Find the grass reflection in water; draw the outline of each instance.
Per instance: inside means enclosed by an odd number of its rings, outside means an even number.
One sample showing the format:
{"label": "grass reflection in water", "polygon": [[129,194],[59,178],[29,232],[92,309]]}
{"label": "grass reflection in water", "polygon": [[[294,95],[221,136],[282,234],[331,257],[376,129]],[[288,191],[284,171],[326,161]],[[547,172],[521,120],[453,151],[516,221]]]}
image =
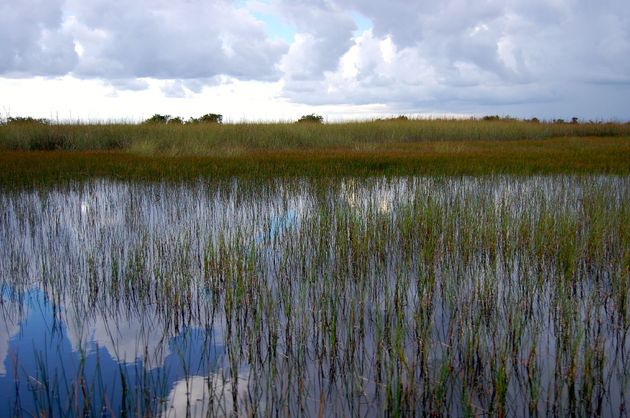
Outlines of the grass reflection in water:
{"label": "grass reflection in water", "polygon": [[3,325],[0,331],[0,406],[2,414],[91,415],[238,415],[333,415],[428,414],[469,415],[600,414],[616,417],[630,400],[629,379],[630,182],[627,177],[597,176],[487,177],[449,177],[241,180],[189,183],[131,183],[100,180],[38,190],[1,193],[0,262]]}

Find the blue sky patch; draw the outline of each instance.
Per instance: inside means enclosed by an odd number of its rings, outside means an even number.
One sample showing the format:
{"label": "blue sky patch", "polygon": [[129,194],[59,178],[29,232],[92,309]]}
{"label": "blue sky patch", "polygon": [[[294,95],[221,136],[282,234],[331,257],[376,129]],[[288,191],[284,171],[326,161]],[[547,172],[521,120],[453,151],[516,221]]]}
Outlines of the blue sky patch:
{"label": "blue sky patch", "polygon": [[285,40],[288,43],[292,43],[295,34],[295,30],[289,25],[282,21],[279,17],[271,15],[258,12],[253,12],[252,15],[265,24],[267,28],[269,36],[273,38],[277,38]]}
{"label": "blue sky patch", "polygon": [[354,20],[357,26],[357,28],[353,34],[356,37],[362,35],[366,31],[373,27],[372,21],[363,15],[357,12],[352,12],[350,15]]}

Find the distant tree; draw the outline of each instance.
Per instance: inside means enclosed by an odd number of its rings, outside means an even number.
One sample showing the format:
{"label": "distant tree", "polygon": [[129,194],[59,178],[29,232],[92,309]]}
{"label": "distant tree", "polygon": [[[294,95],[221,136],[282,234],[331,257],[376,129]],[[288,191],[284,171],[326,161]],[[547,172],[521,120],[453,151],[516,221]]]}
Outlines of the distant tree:
{"label": "distant tree", "polygon": [[576,117],[572,117],[571,120],[571,124],[578,124],[578,118]]}
{"label": "distant tree", "polygon": [[223,120],[223,115],[219,114],[212,113],[208,113],[198,118],[190,118],[188,122],[189,123],[195,124],[204,123],[212,123],[221,124]]}
{"label": "distant tree", "polygon": [[540,120],[536,117],[533,117],[533,118],[529,120],[529,122],[538,124],[539,122],[540,124]]}
{"label": "distant tree", "polygon": [[374,120],[377,122],[398,121],[407,121],[410,119],[405,115],[398,115],[400,116],[384,118],[378,118]]}
{"label": "distant tree", "polygon": [[174,118],[169,118],[167,122],[169,124],[175,124],[180,125],[184,123],[183,119],[180,117],[172,117]]}
{"label": "distant tree", "polygon": [[5,120],[7,125],[12,124],[16,125],[19,124],[34,124],[47,125],[51,122],[47,119],[41,118],[25,117],[21,117],[17,116],[19,117],[9,117]]}
{"label": "distant tree", "polygon": [[498,115],[486,115],[488,116],[483,116],[482,119],[484,121],[497,121],[501,120],[501,117]]}
{"label": "distant tree", "polygon": [[166,124],[171,118],[171,116],[169,115],[154,114],[152,117],[144,121],[144,123],[149,124]]}
{"label": "distant tree", "polygon": [[300,123],[322,123],[324,118],[320,115],[312,114],[308,114],[310,115],[304,115],[299,118],[297,122]]}

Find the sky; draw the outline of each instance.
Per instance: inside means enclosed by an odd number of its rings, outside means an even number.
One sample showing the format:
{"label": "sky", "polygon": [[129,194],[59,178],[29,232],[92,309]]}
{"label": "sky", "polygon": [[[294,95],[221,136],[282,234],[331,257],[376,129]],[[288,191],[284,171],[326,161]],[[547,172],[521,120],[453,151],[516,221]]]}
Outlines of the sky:
{"label": "sky", "polygon": [[584,120],[630,120],[630,0],[451,0],[431,1],[385,0],[0,0],[0,117],[27,116],[86,121],[140,121],[156,113],[187,117],[211,113],[222,113],[226,121],[289,121],[309,112],[323,115],[328,121],[362,119],[401,114],[423,117],[502,115],[547,119],[578,117]]}

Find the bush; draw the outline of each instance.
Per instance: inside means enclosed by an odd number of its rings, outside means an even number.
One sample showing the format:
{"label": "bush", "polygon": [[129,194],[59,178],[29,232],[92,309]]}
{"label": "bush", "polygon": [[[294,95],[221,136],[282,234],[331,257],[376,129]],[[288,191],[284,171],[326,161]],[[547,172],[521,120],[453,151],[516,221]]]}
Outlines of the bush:
{"label": "bush", "polygon": [[149,124],[166,124],[171,118],[171,116],[169,115],[154,114],[152,117],[144,121],[144,123]]}
{"label": "bush", "polygon": [[300,123],[306,122],[311,123],[322,123],[323,121],[323,116],[314,114],[310,114],[308,115],[304,115],[299,118],[297,122]]}
{"label": "bush", "polygon": [[30,117],[9,117],[5,120],[7,125],[31,124],[45,125],[49,125],[50,121],[47,119],[42,118],[38,119]]}
{"label": "bush", "polygon": [[220,114],[209,113],[197,118],[190,118],[188,122],[193,124],[200,123],[216,123],[221,124],[224,117]]}
{"label": "bush", "polygon": [[407,121],[410,119],[406,116],[404,115],[399,115],[399,116],[387,118],[379,118],[375,119],[376,122],[380,122],[399,121]]}
{"label": "bush", "polygon": [[482,117],[482,121],[493,121],[512,122],[519,120],[509,115],[504,116],[494,115],[489,115]]}

